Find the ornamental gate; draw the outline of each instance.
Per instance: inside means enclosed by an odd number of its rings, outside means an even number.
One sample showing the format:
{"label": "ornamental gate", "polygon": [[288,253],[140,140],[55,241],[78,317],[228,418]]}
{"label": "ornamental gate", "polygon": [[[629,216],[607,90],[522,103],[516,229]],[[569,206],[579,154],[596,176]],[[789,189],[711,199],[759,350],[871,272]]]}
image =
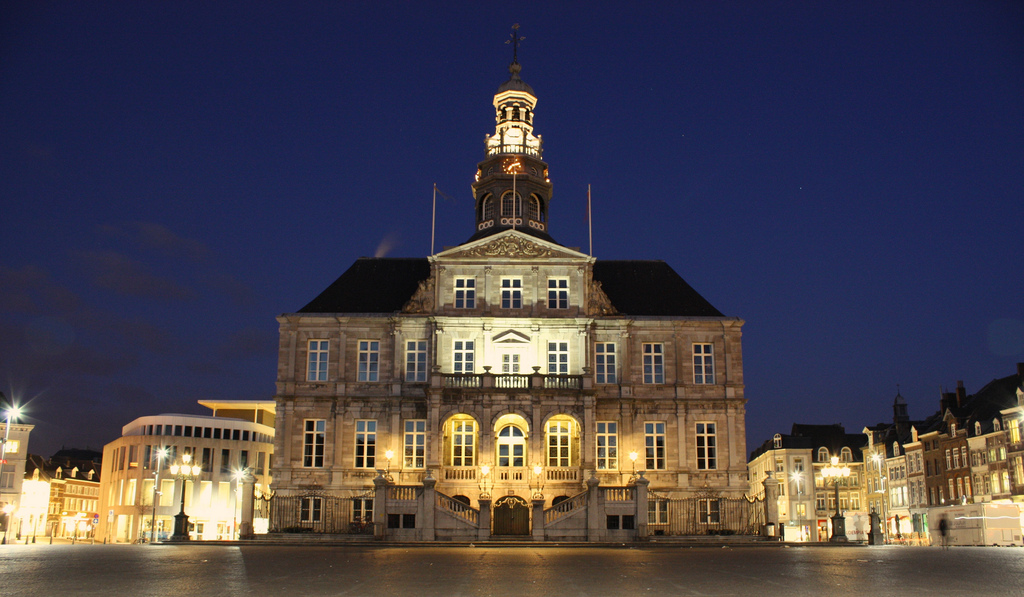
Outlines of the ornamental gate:
{"label": "ornamental gate", "polygon": [[743,535],[754,536],[759,535],[765,522],[764,499],[743,497],[739,498],[723,498],[712,492],[698,492],[698,497],[673,499],[650,492],[648,507],[648,535]]}
{"label": "ornamental gate", "polygon": [[530,535],[530,506],[524,499],[516,496],[505,496],[495,500],[493,511],[493,535]]}

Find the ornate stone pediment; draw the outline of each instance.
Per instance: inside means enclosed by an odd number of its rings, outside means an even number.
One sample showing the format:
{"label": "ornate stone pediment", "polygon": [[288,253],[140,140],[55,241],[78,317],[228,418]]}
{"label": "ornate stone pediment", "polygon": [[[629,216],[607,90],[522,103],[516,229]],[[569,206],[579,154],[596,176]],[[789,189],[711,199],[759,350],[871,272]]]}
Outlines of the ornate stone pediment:
{"label": "ornate stone pediment", "polygon": [[468,247],[462,250],[455,250],[445,255],[445,257],[458,258],[489,258],[493,257],[544,258],[578,258],[582,255],[569,250],[559,250],[546,244],[530,240],[518,234],[502,235],[487,242]]}

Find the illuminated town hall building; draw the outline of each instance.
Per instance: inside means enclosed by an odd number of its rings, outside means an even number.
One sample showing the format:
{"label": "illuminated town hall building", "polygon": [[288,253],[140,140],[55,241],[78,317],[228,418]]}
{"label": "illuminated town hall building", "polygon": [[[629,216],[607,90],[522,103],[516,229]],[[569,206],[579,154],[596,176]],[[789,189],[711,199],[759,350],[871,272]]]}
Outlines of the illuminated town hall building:
{"label": "illuminated town hall building", "polygon": [[[270,530],[305,529],[345,533],[372,518],[380,535],[426,539],[528,534],[541,539],[594,536],[615,537],[647,526],[648,534],[668,523],[667,500],[705,496],[697,518],[714,525],[720,498],[740,498],[747,490],[744,387],[741,350],[741,319],[723,315],[662,261],[604,261],[558,244],[548,213],[553,190],[540,136],[533,131],[537,98],[513,60],[510,77],[495,93],[496,126],[472,184],[476,226],[465,243],[424,258],[362,258],[298,312],[281,315],[273,489],[277,512]],[[588,499],[604,508],[598,521],[586,513]]]}

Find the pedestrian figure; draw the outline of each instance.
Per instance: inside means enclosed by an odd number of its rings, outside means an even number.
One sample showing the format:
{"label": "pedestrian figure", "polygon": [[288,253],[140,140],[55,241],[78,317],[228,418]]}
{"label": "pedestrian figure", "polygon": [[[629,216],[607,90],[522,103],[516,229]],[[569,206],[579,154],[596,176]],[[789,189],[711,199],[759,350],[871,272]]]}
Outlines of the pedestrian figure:
{"label": "pedestrian figure", "polygon": [[940,519],[939,524],[939,530],[941,537],[942,549],[948,549],[948,523],[947,518],[944,514]]}

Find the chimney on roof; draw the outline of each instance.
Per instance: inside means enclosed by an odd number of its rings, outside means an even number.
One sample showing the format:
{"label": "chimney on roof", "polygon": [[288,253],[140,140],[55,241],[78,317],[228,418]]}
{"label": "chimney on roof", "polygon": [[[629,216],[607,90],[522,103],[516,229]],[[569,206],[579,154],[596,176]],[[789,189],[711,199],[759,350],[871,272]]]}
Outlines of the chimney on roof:
{"label": "chimney on roof", "polygon": [[1024,363],[1018,361],[1017,366],[1017,374],[1020,378],[1024,378]]}
{"label": "chimney on roof", "polygon": [[940,390],[940,410],[944,413],[948,410],[955,408],[956,404],[956,394],[952,392],[948,392],[944,390]]}
{"label": "chimney on roof", "polygon": [[964,384],[962,380],[958,380],[957,384],[956,395],[956,405],[958,408],[963,406],[966,402],[966,392]]}

